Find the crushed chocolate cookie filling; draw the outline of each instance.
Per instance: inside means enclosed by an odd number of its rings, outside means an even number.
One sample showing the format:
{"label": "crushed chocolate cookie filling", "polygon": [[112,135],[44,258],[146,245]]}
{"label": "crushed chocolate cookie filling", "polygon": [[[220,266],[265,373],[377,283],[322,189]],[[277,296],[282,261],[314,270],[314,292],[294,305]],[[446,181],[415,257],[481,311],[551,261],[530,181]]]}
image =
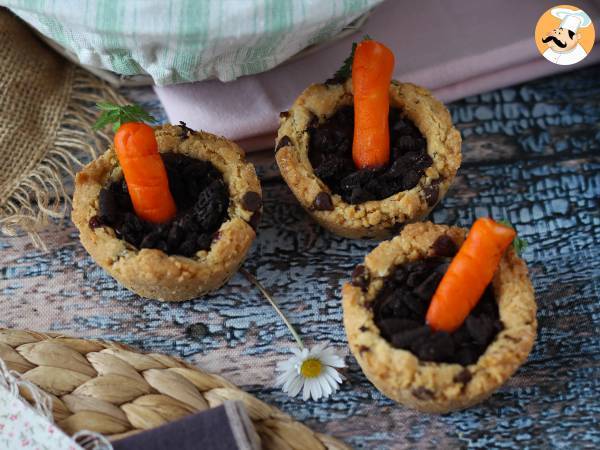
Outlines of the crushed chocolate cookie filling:
{"label": "crushed chocolate cookie filling", "polygon": [[453,333],[435,332],[425,324],[425,317],[432,297],[452,258],[436,256],[399,265],[386,279],[383,287],[374,301],[375,322],[384,338],[395,347],[410,351],[422,361],[456,363],[466,366],[476,362],[496,336],[503,328],[491,283],[487,288],[478,304],[471,312],[462,326]]}
{"label": "crushed chocolate cookie filling", "polygon": [[357,170],[352,160],[352,147],[354,128],[354,107],[344,105],[323,123],[314,123],[309,126],[308,131],[310,137],[309,150],[309,159],[316,175],[335,193],[340,195],[346,203],[357,204],[372,200],[381,200],[399,192],[411,189],[416,186],[426,170],[433,162],[426,150],[426,140],[419,130],[403,113],[401,109],[391,107],[389,117],[390,139],[390,161],[387,166],[379,169],[367,169]]}
{"label": "crushed chocolate cookie filling", "polygon": [[178,212],[173,220],[164,224],[156,224],[144,221],[135,214],[127,189],[127,184],[124,179],[114,182],[101,190],[99,198],[99,216],[93,225],[98,225],[98,221],[113,228],[118,237],[124,239],[135,247],[160,249],[166,253],[190,256],[201,250],[208,250],[220,226],[227,218],[227,211],[229,204],[229,194],[221,173],[210,162],[194,159],[184,155],[172,153],[161,154],[167,171],[170,189],[176,203]]}

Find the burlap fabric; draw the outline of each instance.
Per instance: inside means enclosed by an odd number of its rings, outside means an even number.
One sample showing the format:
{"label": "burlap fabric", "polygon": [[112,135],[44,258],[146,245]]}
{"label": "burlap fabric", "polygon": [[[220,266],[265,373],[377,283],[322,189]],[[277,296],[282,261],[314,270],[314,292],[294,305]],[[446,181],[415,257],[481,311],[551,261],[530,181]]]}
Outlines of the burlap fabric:
{"label": "burlap fabric", "polygon": [[95,154],[95,148],[106,148],[106,135],[91,132],[91,126],[96,116],[93,103],[103,100],[117,102],[122,101],[110,87],[90,74],[68,62],[44,45],[26,25],[4,8],[0,8],[0,226],[3,233],[11,235],[23,231],[30,233],[36,245],[44,247],[37,233],[51,217],[64,218],[69,199],[63,184],[66,175],[72,175],[79,164]]}

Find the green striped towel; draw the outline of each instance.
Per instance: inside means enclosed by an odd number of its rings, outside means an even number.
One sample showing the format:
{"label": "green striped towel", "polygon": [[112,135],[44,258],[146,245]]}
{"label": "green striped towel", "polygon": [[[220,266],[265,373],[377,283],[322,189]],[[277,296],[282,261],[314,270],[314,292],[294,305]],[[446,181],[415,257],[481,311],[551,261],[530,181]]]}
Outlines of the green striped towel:
{"label": "green striped towel", "polygon": [[330,39],[339,33],[349,24],[383,0],[0,0],[0,4],[5,5],[44,35],[76,55],[80,63],[126,75],[149,74],[157,85],[163,85],[214,78],[229,81],[241,76],[258,73],[274,67],[308,46]]}

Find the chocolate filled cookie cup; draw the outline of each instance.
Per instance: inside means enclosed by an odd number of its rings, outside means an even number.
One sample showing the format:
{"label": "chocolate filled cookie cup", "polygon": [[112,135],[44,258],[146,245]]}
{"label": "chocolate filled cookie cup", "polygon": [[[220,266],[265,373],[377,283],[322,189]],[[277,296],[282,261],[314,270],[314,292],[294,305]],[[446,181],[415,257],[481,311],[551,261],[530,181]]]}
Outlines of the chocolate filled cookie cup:
{"label": "chocolate filled cookie cup", "polygon": [[135,215],[119,163],[113,146],[76,175],[72,218],[79,231],[82,244],[98,264],[124,286],[143,297],[167,301],[183,301],[199,296],[222,286],[237,270],[242,263],[254,239],[262,210],[261,187],[252,164],[246,162],[243,150],[229,140],[204,132],[191,130],[184,126],[164,125],[155,128],[155,138],[169,177],[169,187],[177,204],[178,213],[174,219],[164,224],[153,224],[143,221]]}
{"label": "chocolate filled cookie cup", "polygon": [[339,235],[351,238],[384,238],[396,233],[405,223],[417,221],[426,216],[445,195],[461,163],[461,140],[459,132],[453,127],[449,113],[442,103],[435,99],[428,90],[411,84],[392,82],[389,87],[390,109],[389,117],[391,156],[388,166],[375,170],[356,170],[352,163],[353,109],[352,79],[339,84],[315,84],[306,89],[297,99],[289,111],[282,113],[276,144],[276,159],[282,176],[302,206],[322,226]]}
{"label": "chocolate filled cookie cup", "polygon": [[364,264],[356,267],[352,282],[343,286],[343,317],[350,348],[368,379],[386,396],[406,406],[426,412],[443,413],[468,407],[484,400],[503,384],[527,358],[535,340],[537,327],[535,297],[526,266],[511,247],[505,252],[492,282],[461,328],[451,333],[430,331],[425,324],[424,317],[433,293],[447,268],[448,261],[465,239],[466,229],[437,225],[427,222],[407,225],[398,237],[382,243],[365,257]]}

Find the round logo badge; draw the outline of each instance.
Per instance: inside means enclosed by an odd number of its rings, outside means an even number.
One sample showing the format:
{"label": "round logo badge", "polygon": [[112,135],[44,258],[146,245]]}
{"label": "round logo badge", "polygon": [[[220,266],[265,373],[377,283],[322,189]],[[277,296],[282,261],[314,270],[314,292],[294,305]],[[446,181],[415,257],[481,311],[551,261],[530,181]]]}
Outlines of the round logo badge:
{"label": "round logo badge", "polygon": [[592,49],[595,39],[595,30],[591,19],[586,12],[574,6],[566,5],[561,5],[548,9],[538,20],[535,30],[535,43],[542,56],[552,63],[562,65],[571,65],[583,60]]}

